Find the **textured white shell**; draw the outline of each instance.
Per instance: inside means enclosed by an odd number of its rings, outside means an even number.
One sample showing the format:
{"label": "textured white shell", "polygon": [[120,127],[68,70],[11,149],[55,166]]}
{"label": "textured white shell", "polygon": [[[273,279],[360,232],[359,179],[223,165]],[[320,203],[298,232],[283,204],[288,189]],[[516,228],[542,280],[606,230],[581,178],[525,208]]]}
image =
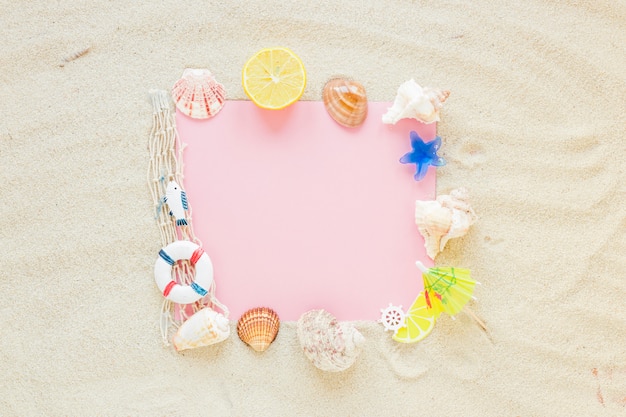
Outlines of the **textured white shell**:
{"label": "textured white shell", "polygon": [[423,88],[412,79],[400,85],[394,103],[382,117],[383,124],[394,124],[400,120],[406,118],[413,118],[427,124],[439,121],[439,111],[451,92],[428,87]]}
{"label": "textured white shell", "polygon": [[189,68],[184,70],[182,77],[174,85],[172,89],[172,96],[177,108],[186,115],[193,118],[204,119],[214,116],[220,111],[224,104],[225,98],[225,91],[223,85],[217,82],[209,70],[203,69],[193,69]]}
{"label": "textured white shell", "polygon": [[204,308],[196,313],[181,325],[177,332],[172,339],[174,346],[177,351],[211,345],[222,341],[228,338],[230,334],[230,328],[228,319],[221,314],[209,308]]}
{"label": "textured white shell", "polygon": [[337,372],[345,370],[352,366],[360,353],[364,338],[350,323],[339,323],[336,318],[324,310],[311,310],[301,316],[297,324],[297,332],[300,343],[306,357],[320,370],[331,372]]}
{"label": "textured white shell", "polygon": [[416,201],[415,220],[420,234],[424,237],[426,250],[429,257],[433,260],[438,253],[442,252],[449,239],[460,237],[464,236],[477,218],[468,201],[469,199],[468,192],[464,187],[451,191],[449,195],[439,195],[435,201]]}

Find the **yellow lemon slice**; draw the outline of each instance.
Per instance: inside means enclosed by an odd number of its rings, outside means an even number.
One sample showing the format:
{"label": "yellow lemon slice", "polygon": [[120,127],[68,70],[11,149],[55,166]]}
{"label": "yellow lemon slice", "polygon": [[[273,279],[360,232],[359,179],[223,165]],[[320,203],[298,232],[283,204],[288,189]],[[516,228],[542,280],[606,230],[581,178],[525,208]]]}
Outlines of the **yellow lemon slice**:
{"label": "yellow lemon slice", "polygon": [[284,108],[298,100],[303,94],[306,84],[306,73],[300,58],[287,48],[277,48],[266,48],[258,52],[247,61],[242,72],[242,83],[244,91],[255,104],[262,108],[276,110]]}
{"label": "yellow lemon slice", "polygon": [[402,343],[414,343],[423,339],[428,336],[434,327],[435,321],[435,317],[432,311],[428,309],[423,290],[411,306],[406,316],[405,322],[406,326],[399,329],[392,337],[395,340]]}

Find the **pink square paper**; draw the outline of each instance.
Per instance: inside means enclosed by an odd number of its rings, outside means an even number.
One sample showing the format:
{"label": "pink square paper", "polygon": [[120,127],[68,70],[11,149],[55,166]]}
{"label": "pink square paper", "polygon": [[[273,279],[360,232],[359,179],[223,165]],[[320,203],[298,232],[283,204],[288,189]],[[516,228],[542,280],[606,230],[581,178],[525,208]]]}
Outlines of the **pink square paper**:
{"label": "pink square paper", "polygon": [[266,305],[277,311],[282,320],[293,321],[310,309],[324,308],[341,320],[377,320],[381,309],[391,303],[408,308],[423,287],[421,275],[415,264],[416,260],[432,265],[424,250],[423,241],[414,222],[415,199],[435,199],[435,171],[432,167],[420,183],[412,179],[416,166],[399,164],[400,157],[410,150],[409,131],[416,130],[424,140],[433,140],[436,134],[436,124],[425,125],[412,120],[403,120],[394,126],[384,125],[380,117],[392,103],[370,103],[367,121],[357,129],[344,128],[330,118],[321,102],[299,102],[281,111],[262,110],[249,101],[229,101],[218,115],[208,120],[194,120],[177,112],[176,118],[179,135],[184,145],[184,185],[192,211],[194,230],[214,264],[217,298],[228,307],[235,321],[246,309]]}

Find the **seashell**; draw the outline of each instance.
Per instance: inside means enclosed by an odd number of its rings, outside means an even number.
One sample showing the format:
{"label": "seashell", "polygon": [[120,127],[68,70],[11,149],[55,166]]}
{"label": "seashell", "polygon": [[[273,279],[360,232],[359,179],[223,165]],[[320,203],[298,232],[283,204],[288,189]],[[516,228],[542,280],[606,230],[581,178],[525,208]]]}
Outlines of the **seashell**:
{"label": "seashell", "polygon": [[406,118],[413,118],[427,124],[439,121],[439,112],[447,98],[448,98],[451,92],[428,87],[423,88],[412,79],[401,85],[398,89],[397,95],[393,104],[382,117],[383,124],[394,124],[400,120]]}
{"label": "seashell", "polygon": [[367,116],[368,106],[365,88],[358,82],[342,78],[335,78],[328,81],[323,90],[323,100],[327,111],[332,118],[338,123],[346,127],[356,127],[362,124]]}
{"label": "seashell", "polygon": [[351,323],[339,323],[335,317],[325,310],[311,310],[301,316],[297,324],[297,332],[299,341],[306,357],[320,370],[331,372],[338,372],[348,369],[356,360],[361,351],[361,347],[365,339]]}
{"label": "seashell", "polygon": [[205,119],[214,116],[220,111],[224,104],[225,98],[225,91],[223,85],[217,82],[209,70],[205,69],[193,69],[189,68],[184,70],[182,77],[174,85],[172,89],[172,95],[177,108],[187,116],[198,119]]}
{"label": "seashell", "polygon": [[428,256],[433,260],[438,253],[442,252],[449,239],[460,237],[464,236],[467,232],[472,224],[476,221],[477,217],[468,202],[469,198],[468,191],[464,188],[460,188],[451,191],[449,195],[439,195],[435,201],[416,201],[415,220],[419,231],[425,240],[425,246]]}
{"label": "seashell", "polygon": [[258,307],[247,311],[240,318],[237,325],[237,332],[241,340],[258,352],[262,352],[266,350],[276,337],[280,325],[279,318],[276,312],[269,308],[265,307]]}
{"label": "seashell", "polygon": [[175,348],[178,351],[211,345],[222,341],[228,338],[230,334],[230,328],[228,319],[221,314],[209,308],[204,308],[194,314],[180,326],[172,341]]}

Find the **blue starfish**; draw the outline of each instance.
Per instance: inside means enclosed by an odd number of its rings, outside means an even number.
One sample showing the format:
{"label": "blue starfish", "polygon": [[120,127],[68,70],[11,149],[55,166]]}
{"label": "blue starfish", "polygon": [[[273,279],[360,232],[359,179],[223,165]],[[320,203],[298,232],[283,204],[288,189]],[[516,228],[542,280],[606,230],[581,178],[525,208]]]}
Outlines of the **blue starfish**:
{"label": "blue starfish", "polygon": [[417,169],[414,178],[418,181],[422,180],[425,176],[428,170],[429,166],[442,166],[446,164],[446,162],[444,158],[437,155],[437,152],[441,146],[441,138],[438,136],[432,141],[425,143],[415,131],[411,131],[410,134],[412,150],[411,152],[405,154],[399,161],[404,164],[415,163]]}

